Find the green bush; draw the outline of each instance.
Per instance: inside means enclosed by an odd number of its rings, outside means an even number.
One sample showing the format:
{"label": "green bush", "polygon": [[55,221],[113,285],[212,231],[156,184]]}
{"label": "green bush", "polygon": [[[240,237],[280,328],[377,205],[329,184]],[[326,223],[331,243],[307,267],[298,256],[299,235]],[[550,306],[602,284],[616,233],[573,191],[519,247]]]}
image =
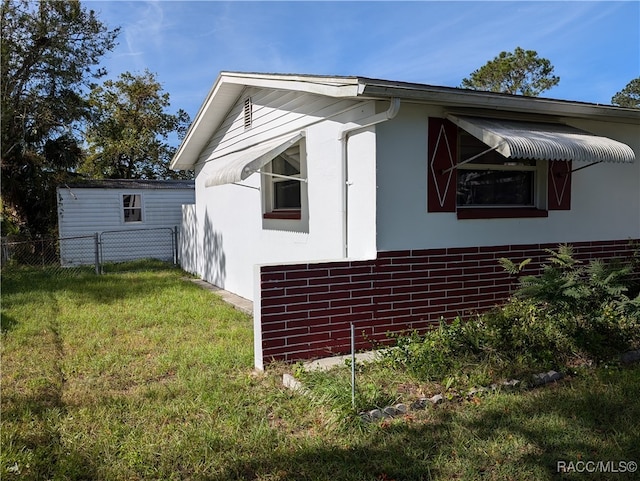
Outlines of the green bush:
{"label": "green bush", "polygon": [[[540,275],[522,277],[519,288],[513,297],[502,306],[466,321],[459,318],[450,323],[442,321],[438,327],[421,335],[415,333],[397,338],[396,347],[384,354],[386,362],[403,367],[420,379],[428,381],[462,380],[472,384],[474,379],[492,372],[500,372],[502,376],[516,375],[525,371],[551,369],[586,360],[606,360],[623,351],[640,347],[640,295],[634,292],[633,275],[636,261],[606,263],[600,260],[593,260],[586,265],[575,259],[571,246],[560,246],[557,252],[549,250],[550,256]],[[529,262],[525,261],[518,265],[503,258],[500,263],[511,273],[519,273]]]}
{"label": "green bush", "polygon": [[[637,258],[625,261],[617,260],[609,262],[595,259],[586,264],[576,260],[571,246],[561,244],[557,251],[547,250],[550,256],[540,275],[522,277],[515,297],[527,301],[548,312],[548,327],[560,332],[564,341],[555,347],[557,357],[565,358],[574,354],[597,359],[603,359],[623,350],[636,347],[639,339],[640,315],[640,296],[635,290],[634,275],[637,271]],[[509,270],[509,261],[502,260],[502,264]]]}

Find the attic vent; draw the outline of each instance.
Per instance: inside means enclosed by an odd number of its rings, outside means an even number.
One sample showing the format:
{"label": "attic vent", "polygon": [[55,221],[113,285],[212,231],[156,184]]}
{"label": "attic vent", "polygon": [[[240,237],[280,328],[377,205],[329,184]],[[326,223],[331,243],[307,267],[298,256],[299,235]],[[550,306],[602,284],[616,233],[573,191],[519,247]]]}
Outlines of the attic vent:
{"label": "attic vent", "polygon": [[244,104],[244,126],[245,130],[250,129],[252,126],[252,102],[251,97],[249,97],[245,99]]}

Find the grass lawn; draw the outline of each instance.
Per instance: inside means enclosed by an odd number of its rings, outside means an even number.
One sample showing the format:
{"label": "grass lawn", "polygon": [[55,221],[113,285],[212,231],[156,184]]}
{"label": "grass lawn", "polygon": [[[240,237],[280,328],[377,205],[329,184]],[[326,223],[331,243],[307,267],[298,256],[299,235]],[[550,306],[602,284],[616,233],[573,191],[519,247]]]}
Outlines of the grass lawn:
{"label": "grass lawn", "polygon": [[[62,277],[31,271],[2,273],[2,371],[0,479],[131,480],[323,480],[514,479],[638,479],[637,473],[557,473],[557,461],[640,461],[640,367],[597,368],[550,387],[515,393],[491,394],[474,402],[448,403],[383,423],[363,425],[339,408],[340,401],[294,394],[281,386],[282,365],[273,366],[262,375],[253,372],[251,319],[183,278],[184,273],[176,269],[151,269],[137,272]],[[384,385],[383,398],[410,402],[415,393],[402,373],[380,370],[368,377],[363,371],[362,390]],[[417,386],[428,394],[431,386]]]}

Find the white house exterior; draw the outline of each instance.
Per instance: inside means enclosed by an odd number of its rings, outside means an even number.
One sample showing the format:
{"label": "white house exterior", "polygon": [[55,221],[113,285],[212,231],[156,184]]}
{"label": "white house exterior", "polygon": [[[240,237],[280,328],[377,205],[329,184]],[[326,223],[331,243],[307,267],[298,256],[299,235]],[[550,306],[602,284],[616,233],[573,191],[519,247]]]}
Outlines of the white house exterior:
{"label": "white house exterior", "polygon": [[99,250],[102,262],[119,262],[144,258],[155,258],[163,260],[172,260],[175,252],[175,228],[180,226],[182,221],[182,205],[195,203],[194,181],[186,180],[93,180],[58,186],[57,197],[59,236],[63,240],[60,244],[61,262],[63,266],[94,264],[96,252],[94,243],[86,240],[86,236],[98,235],[100,243]]}
{"label": "white house exterior", "polygon": [[272,359],[290,360],[342,352],[349,348],[349,327],[352,322],[364,336],[357,343],[363,349],[371,341],[384,341],[389,330],[424,329],[441,318],[492,306],[507,296],[514,283],[497,264],[498,257],[534,258],[533,270],[548,248],[571,242],[581,257],[629,256],[640,235],[640,110],[354,77],[326,77],[222,72],[217,79],[172,162],[173,169],[196,169],[196,203],[183,212],[183,268],[215,284],[254,301],[256,367]]}

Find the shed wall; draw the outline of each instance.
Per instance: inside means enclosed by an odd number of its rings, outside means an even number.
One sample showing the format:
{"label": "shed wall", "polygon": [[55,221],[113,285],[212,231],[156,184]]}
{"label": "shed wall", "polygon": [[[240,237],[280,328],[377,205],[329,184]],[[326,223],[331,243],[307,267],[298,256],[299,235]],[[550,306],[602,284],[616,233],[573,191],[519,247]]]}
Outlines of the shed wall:
{"label": "shed wall", "polygon": [[[103,262],[117,262],[142,258],[158,258],[164,260],[172,260],[173,256],[171,229],[182,224],[182,204],[192,204],[195,200],[195,193],[193,189],[125,189],[63,187],[57,190],[58,204],[59,237],[64,238],[92,235],[99,233],[103,241],[102,258]],[[93,249],[77,249],[73,242],[66,242],[61,245],[61,258],[64,265],[94,264],[95,260]],[[143,222],[124,222],[122,199],[123,194],[141,194],[143,207]]]}

